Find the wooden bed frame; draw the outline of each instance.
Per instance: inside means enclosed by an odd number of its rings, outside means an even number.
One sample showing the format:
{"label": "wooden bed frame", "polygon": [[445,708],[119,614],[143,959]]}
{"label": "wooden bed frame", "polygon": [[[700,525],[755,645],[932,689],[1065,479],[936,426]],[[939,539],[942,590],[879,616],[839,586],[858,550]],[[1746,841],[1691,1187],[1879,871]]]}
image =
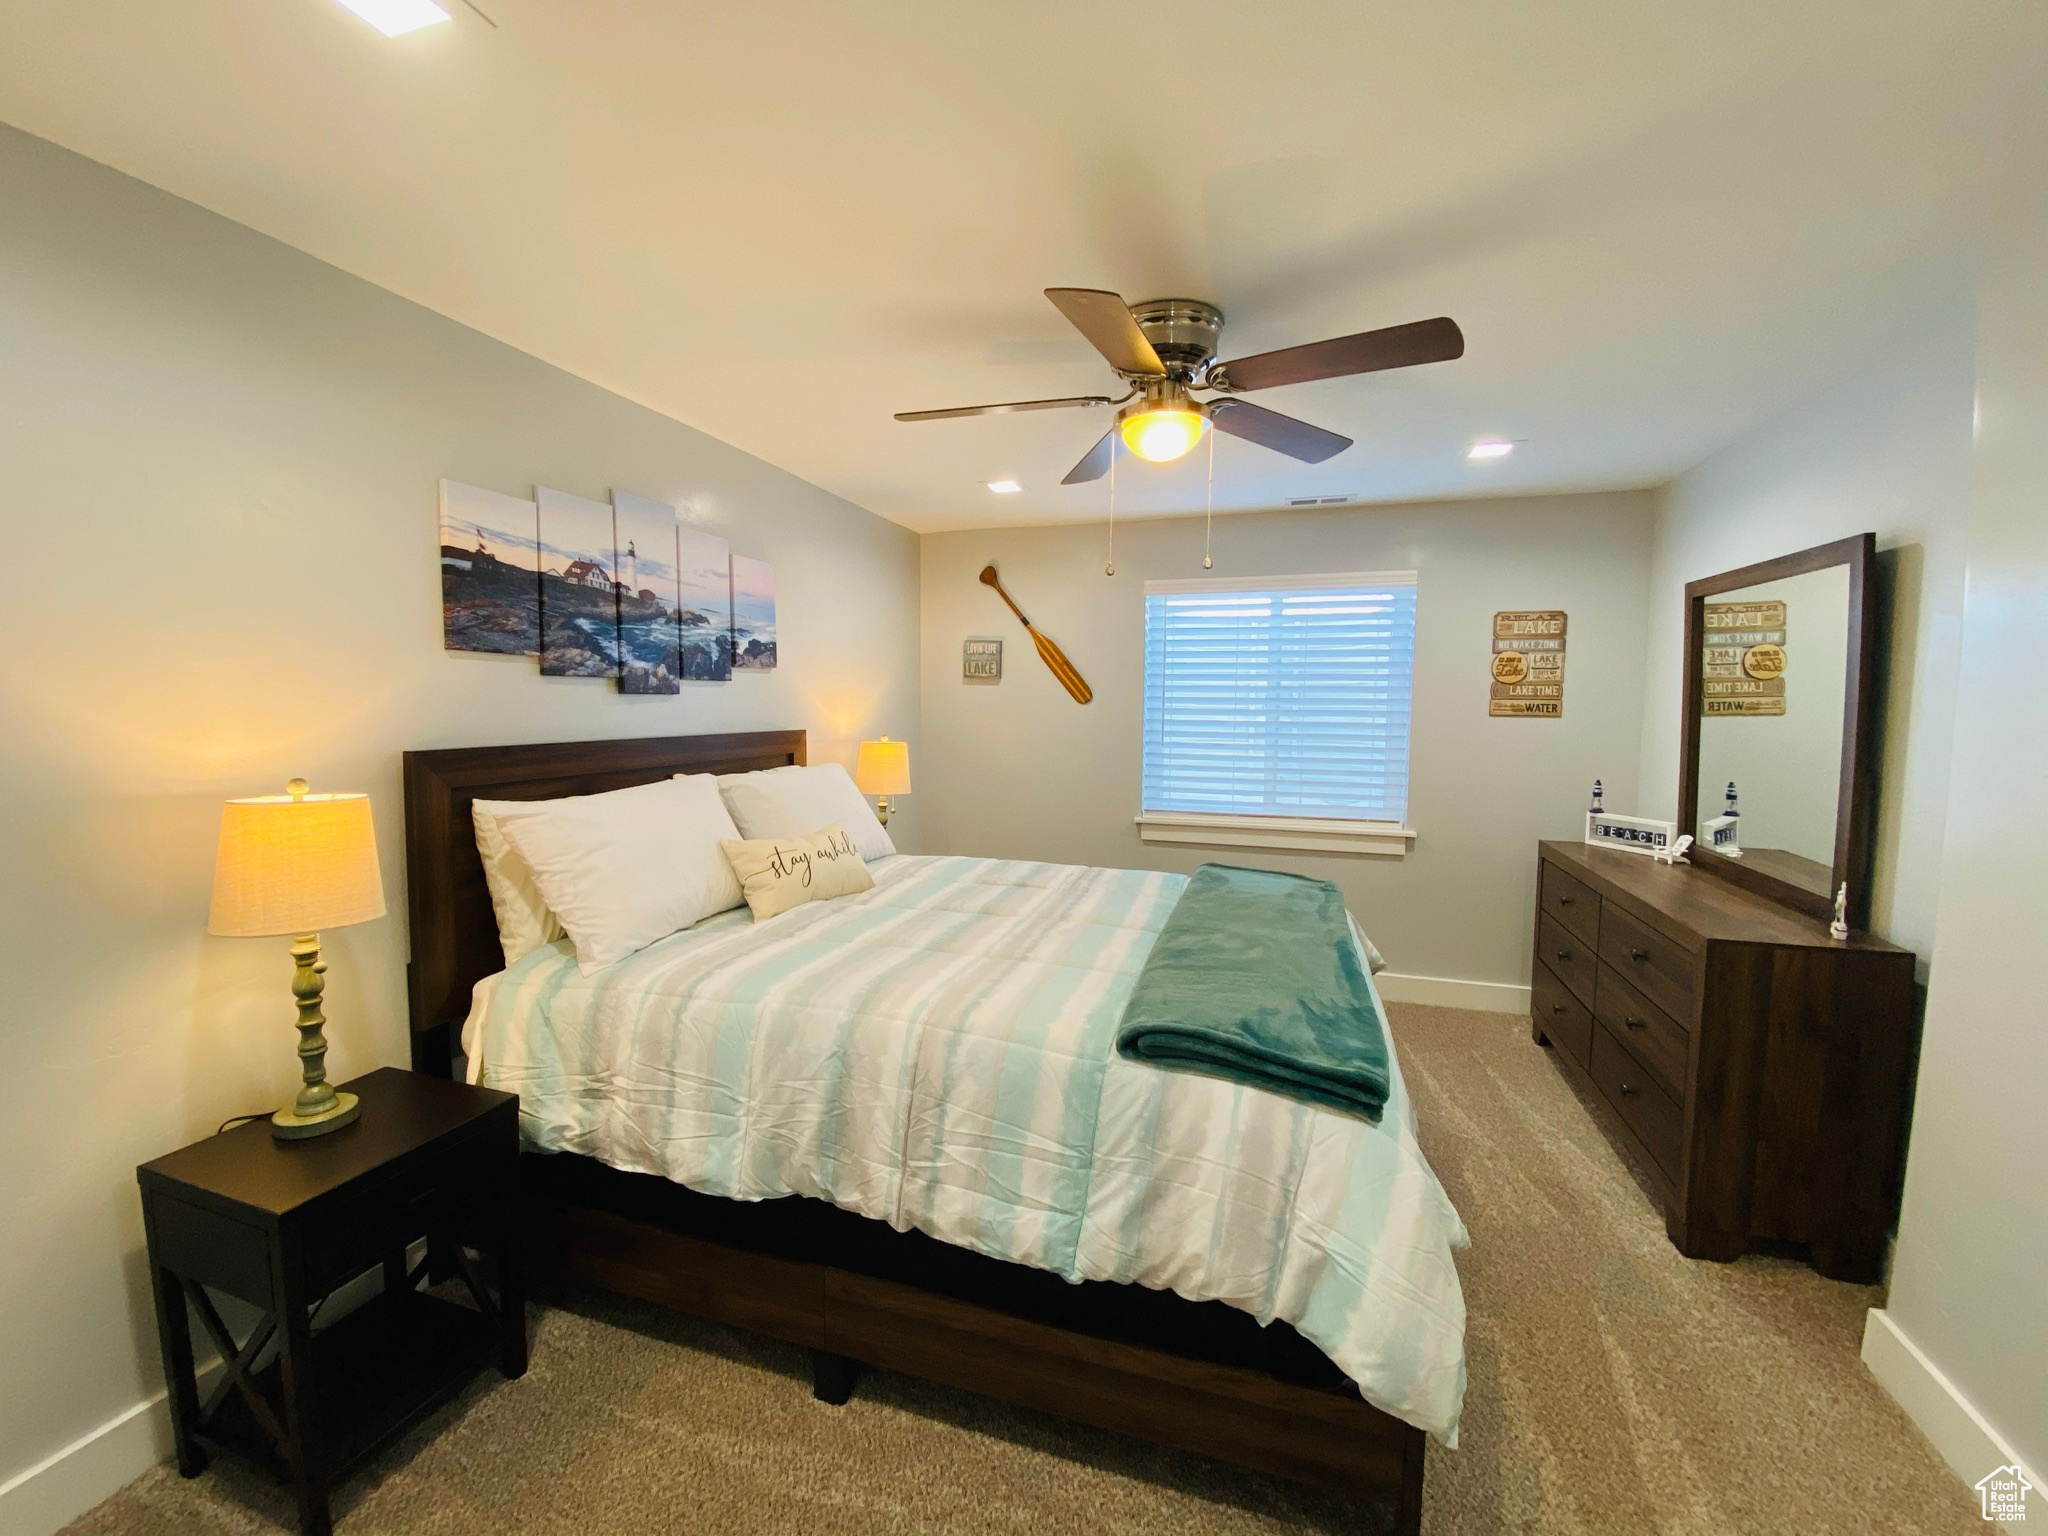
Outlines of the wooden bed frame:
{"label": "wooden bed frame", "polygon": [[[896,1370],[1246,1467],[1390,1503],[1400,1536],[1419,1532],[1425,1434],[1368,1404],[1327,1359],[1282,1322],[1263,1329],[1239,1310],[1127,1285],[1067,1282],[800,1198],[754,1203],[720,1200],[575,1156],[528,1157],[527,1218],[540,1268],[811,1349],[817,1397],[844,1403],[860,1363]],[[739,772],[805,762],[805,733],[784,731],[411,752],[404,759],[411,962],[408,967],[414,1070],[447,1076],[474,982],[504,966],[469,809],[475,799],[538,799],[611,790],[687,772]]]}

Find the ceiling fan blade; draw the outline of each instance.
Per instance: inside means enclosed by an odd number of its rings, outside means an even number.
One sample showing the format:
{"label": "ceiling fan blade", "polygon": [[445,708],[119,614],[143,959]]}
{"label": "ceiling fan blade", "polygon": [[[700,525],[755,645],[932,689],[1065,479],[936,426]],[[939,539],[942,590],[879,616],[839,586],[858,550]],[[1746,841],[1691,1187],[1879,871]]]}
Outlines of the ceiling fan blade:
{"label": "ceiling fan blade", "polygon": [[1060,483],[1068,485],[1090,482],[1101,478],[1110,468],[1116,428],[1112,427],[1066,475]]}
{"label": "ceiling fan blade", "polygon": [[1234,390],[1258,390],[1277,386],[1456,359],[1464,354],[1464,337],[1454,321],[1441,317],[1268,352],[1224,363],[1211,377],[1214,382],[1220,372],[1222,387]]}
{"label": "ceiling fan blade", "polygon": [[1351,439],[1249,402],[1227,398],[1209,402],[1207,412],[1214,428],[1308,463],[1321,463],[1353,445]]}
{"label": "ceiling fan blade", "polygon": [[921,411],[894,413],[897,421],[921,421],[1061,408],[1112,404],[1110,397],[1088,396],[1036,400]]}
{"label": "ceiling fan blade", "polygon": [[1166,369],[1121,297],[1113,292],[1075,288],[1046,288],[1045,294],[1120,374],[1163,375]]}

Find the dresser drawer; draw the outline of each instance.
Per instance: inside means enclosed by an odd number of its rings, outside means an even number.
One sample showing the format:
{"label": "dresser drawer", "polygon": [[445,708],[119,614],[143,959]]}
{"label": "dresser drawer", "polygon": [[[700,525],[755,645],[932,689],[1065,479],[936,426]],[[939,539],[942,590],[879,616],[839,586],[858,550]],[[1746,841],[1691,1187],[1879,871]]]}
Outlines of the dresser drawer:
{"label": "dresser drawer", "polygon": [[1603,962],[1598,977],[1595,1012],[1600,1022],[1636,1056],[1638,1060],[1681,1104],[1685,1101],[1690,1040],[1689,1032],[1653,1003],[1609,965]]}
{"label": "dresser drawer", "polygon": [[1540,870],[1539,908],[1570,932],[1590,945],[1597,945],[1602,900],[1596,891],[1565,872],[1556,865],[1545,861]]}
{"label": "dresser drawer", "polygon": [[1597,1087],[1669,1178],[1677,1179],[1684,1112],[1642,1069],[1635,1059],[1604,1026],[1596,1026],[1593,1035],[1590,1071]]}
{"label": "dresser drawer", "polygon": [[1689,1024],[1695,1013],[1694,994],[1695,954],[1615,906],[1604,910],[1598,955],[1672,1017]]}
{"label": "dresser drawer", "polygon": [[1538,917],[1536,961],[1551,970],[1580,1002],[1590,1008],[1594,1002],[1598,960],[1594,945],[1578,938],[1545,914]]}
{"label": "dresser drawer", "polygon": [[1552,1044],[1566,1052],[1583,1068],[1588,1066],[1594,1022],[1592,1014],[1539,959],[1532,969],[1532,1009],[1535,1022]]}

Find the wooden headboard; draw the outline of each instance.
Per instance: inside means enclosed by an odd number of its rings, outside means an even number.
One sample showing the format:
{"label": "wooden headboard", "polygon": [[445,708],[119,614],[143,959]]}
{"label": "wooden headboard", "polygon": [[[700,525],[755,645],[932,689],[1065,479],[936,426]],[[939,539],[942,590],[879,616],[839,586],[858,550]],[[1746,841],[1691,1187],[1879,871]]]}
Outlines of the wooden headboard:
{"label": "wooden headboard", "polygon": [[410,956],[408,975],[414,1070],[445,1076],[450,1073],[454,1030],[467,1015],[474,983],[505,964],[476,842],[470,806],[475,799],[543,799],[608,791],[665,779],[676,773],[732,773],[806,763],[806,733],[795,730],[747,733],[447,749],[403,754]]}

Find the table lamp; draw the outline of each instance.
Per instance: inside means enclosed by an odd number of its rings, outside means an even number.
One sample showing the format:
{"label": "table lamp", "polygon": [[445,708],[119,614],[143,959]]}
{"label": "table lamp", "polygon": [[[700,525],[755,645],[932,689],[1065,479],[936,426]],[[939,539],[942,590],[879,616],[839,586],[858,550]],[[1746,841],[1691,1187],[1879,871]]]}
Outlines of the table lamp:
{"label": "table lamp", "polygon": [[860,793],[878,796],[876,811],[878,820],[886,825],[892,810],[890,797],[909,793],[911,789],[907,744],[884,736],[878,740],[862,741],[859,746],[855,778]]}
{"label": "table lamp", "polygon": [[382,917],[385,909],[369,799],[365,794],[309,794],[306,780],[294,778],[285,795],[229,800],[223,810],[208,929],[217,936],[291,936],[302,1085],[294,1101],[271,1118],[275,1138],[301,1140],[335,1131],[358,1119],[357,1096],[338,1092],[326,1081],[322,1002],[325,967],[319,951],[319,930]]}

